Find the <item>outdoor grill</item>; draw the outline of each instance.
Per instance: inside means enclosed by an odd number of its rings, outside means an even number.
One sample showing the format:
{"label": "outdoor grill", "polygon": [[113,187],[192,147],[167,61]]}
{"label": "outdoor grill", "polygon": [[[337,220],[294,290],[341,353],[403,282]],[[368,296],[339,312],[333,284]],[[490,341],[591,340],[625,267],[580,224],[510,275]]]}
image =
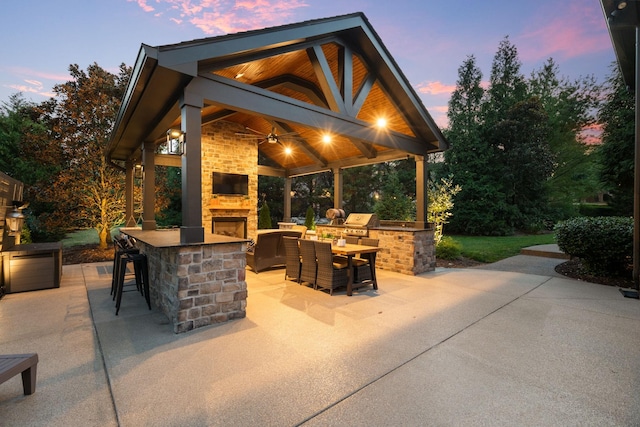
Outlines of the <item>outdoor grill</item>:
{"label": "outdoor grill", "polygon": [[368,237],[370,228],[379,226],[379,221],[376,214],[372,213],[350,213],[344,223],[345,228],[343,233],[350,236]]}

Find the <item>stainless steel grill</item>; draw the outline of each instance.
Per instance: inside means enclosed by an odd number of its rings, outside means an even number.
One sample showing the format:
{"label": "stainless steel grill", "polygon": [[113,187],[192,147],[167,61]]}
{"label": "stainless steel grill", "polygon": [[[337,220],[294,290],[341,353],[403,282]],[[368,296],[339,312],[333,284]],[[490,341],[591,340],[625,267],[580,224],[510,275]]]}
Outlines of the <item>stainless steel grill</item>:
{"label": "stainless steel grill", "polygon": [[379,221],[376,214],[372,213],[350,213],[344,223],[345,229],[344,234],[352,236],[367,237],[369,233],[369,228],[375,227],[379,227]]}

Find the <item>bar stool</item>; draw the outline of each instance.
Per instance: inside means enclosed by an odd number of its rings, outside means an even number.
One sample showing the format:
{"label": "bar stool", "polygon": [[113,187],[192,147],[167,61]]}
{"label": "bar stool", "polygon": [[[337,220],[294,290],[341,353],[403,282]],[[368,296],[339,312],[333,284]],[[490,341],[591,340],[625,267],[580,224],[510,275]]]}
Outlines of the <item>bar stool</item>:
{"label": "bar stool", "polygon": [[116,284],[116,315],[118,315],[121,303],[122,295],[124,291],[126,270],[129,263],[132,263],[135,275],[136,285],[141,291],[147,303],[149,309],[151,311],[149,286],[148,267],[148,263],[147,256],[142,253],[124,253],[118,259],[117,268],[118,274]]}
{"label": "bar stool", "polygon": [[[114,301],[116,298],[116,287],[117,279],[120,273],[118,269],[120,264],[119,260],[122,255],[126,253],[139,253],[139,248],[129,245],[128,242],[121,238],[113,235],[114,253],[113,263],[112,270],[112,280],[110,296],[111,294]],[[139,278],[136,278],[136,284],[139,291],[142,292],[142,287],[139,285],[141,284]]]}

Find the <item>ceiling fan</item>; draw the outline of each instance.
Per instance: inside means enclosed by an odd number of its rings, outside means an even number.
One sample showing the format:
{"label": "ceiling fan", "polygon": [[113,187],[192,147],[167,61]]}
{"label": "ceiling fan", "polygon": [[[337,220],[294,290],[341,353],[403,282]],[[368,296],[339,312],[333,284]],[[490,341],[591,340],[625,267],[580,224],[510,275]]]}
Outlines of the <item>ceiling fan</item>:
{"label": "ceiling fan", "polygon": [[298,134],[295,132],[290,132],[282,134],[277,134],[275,127],[272,127],[271,131],[267,134],[258,131],[250,128],[249,127],[245,127],[246,132],[247,131],[251,133],[244,133],[240,132],[236,133],[236,136],[252,139],[258,138],[259,140],[258,145],[262,144],[266,142],[270,144],[278,144],[284,146],[282,139],[287,140],[301,140],[302,138],[298,136],[292,136]]}

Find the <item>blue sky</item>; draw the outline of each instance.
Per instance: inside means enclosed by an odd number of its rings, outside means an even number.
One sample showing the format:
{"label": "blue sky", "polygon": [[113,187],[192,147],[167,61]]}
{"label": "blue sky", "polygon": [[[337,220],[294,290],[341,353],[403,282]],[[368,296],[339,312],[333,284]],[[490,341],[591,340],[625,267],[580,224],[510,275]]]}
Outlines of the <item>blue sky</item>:
{"label": "blue sky", "polygon": [[485,79],[489,78],[491,62],[501,40],[507,35],[518,50],[524,75],[529,75],[551,57],[557,62],[561,75],[572,79],[593,74],[602,83],[610,71],[610,65],[615,59],[599,0],[545,0],[509,2],[492,0],[246,0],[58,0],[45,2],[41,0],[8,1],[3,4],[3,29],[0,39],[0,102],[6,102],[13,93],[22,92],[27,99],[40,103],[52,95],[53,85],[70,80],[69,64],[78,64],[83,70],[93,62],[116,74],[120,62],[132,66],[142,43],[154,46],[356,12],[364,13],[438,124],[446,126],[446,107],[458,76],[458,69],[468,55],[474,55]]}

